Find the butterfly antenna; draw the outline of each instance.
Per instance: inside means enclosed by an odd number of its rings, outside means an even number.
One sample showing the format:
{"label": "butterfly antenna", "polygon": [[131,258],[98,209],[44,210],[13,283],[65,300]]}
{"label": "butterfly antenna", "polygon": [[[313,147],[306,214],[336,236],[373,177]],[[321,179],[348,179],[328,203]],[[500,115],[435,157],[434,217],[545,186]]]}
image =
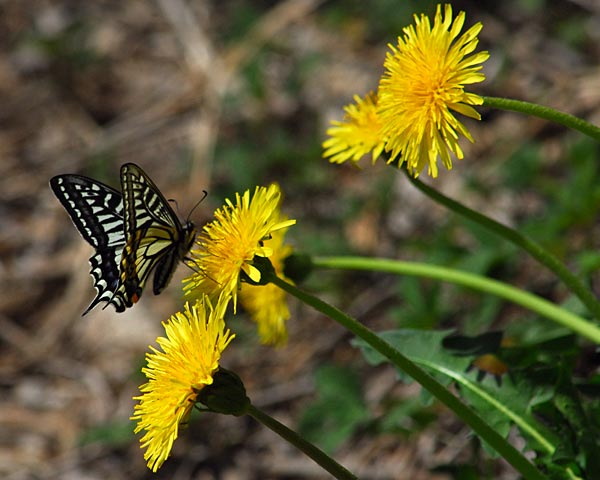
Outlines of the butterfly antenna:
{"label": "butterfly antenna", "polygon": [[195,209],[199,206],[202,201],[207,197],[208,193],[206,190],[203,190],[203,194],[202,198],[198,201],[190,211],[187,217],[186,221],[190,222],[190,218]]}

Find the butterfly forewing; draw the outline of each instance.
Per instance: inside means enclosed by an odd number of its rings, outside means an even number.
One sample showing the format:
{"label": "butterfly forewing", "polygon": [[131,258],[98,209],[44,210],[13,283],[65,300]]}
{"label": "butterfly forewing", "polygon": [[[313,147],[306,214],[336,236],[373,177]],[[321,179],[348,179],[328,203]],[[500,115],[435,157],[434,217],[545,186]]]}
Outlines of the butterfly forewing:
{"label": "butterfly forewing", "polygon": [[96,305],[103,301],[112,303],[118,311],[123,311],[125,307],[122,297],[112,295],[119,282],[119,265],[125,241],[123,221],[123,206],[121,194],[112,188],[102,183],[86,177],[68,174],[53,177],[50,181],[51,187],[56,196],[67,211],[76,227],[86,241],[96,249],[95,253],[90,257],[91,271],[97,295],[86,310],[84,315]]}
{"label": "butterfly forewing", "polygon": [[53,177],[50,181],[50,185],[58,199],[67,211],[76,227],[87,242],[96,247],[110,246],[124,241],[123,218],[123,207],[121,194],[114,189],[102,183],[83,176],[66,174]]}

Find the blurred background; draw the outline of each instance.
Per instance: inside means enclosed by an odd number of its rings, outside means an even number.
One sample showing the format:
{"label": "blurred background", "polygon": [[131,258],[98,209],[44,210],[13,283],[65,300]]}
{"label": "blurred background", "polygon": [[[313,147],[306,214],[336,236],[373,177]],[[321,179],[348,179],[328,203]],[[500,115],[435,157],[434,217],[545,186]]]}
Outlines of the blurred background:
{"label": "blurred background", "polygon": [[[363,159],[362,167],[331,165],[320,157],[329,120],[343,118],[343,105],[377,87],[386,50],[416,13],[434,14],[436,2],[388,0],[187,1],[183,0],[128,1],[6,0],[0,2],[0,477],[8,479],[281,479],[328,478],[313,462],[250,419],[197,414],[175,444],[171,457],[154,476],[147,468],[130,420],[146,349],[162,331],[160,323],[182,307],[180,279],[188,273],[183,266],[160,297],[147,292],[135,307],[121,314],[99,308],[80,318],[94,294],[87,260],[93,251],[80,237],[48,186],[49,178],[60,173],[82,173],[117,187],[120,164],[135,161],[151,176],[167,198],[176,198],[181,219],[207,190],[209,195],[192,216],[199,227],[232,194],[277,181],[285,194],[283,212],[299,221],[287,235],[296,250],[321,255],[355,254],[427,261],[490,275],[559,302],[569,300],[553,276],[507,244],[445,211],[411,187],[401,173]],[[478,478],[464,472],[486,472],[487,478],[518,478],[511,468],[484,454],[465,426],[440,406],[421,403],[418,386],[399,383],[392,367],[368,367],[342,328],[313,311],[291,301],[289,345],[278,349],[259,345],[254,325],[242,314],[230,319],[237,336],[221,362],[241,376],[254,403],[290,426],[300,429],[363,479]],[[598,145],[562,128],[516,114],[481,109],[483,121],[463,120],[477,142],[462,142],[466,158],[429,183],[454,198],[534,237],[597,285],[600,189]],[[600,124],[600,3],[594,0],[509,0],[504,2],[454,1],[453,11],[466,10],[467,27],[481,20],[480,49],[492,53],[485,66],[486,82],[471,89],[477,93],[540,102]],[[303,285],[377,330],[400,327],[451,328],[472,336],[495,328],[526,336],[551,327],[512,305],[450,285],[378,274],[317,271]]]}

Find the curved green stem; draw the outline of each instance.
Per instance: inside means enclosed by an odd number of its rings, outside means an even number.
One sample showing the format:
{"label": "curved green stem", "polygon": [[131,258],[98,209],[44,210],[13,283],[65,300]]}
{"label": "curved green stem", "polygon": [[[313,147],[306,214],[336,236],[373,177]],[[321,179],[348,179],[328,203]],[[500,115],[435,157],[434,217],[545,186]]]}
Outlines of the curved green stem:
{"label": "curved green stem", "polygon": [[583,336],[596,343],[600,344],[600,328],[580,317],[540,297],[502,282],[468,272],[422,263],[401,261],[388,259],[357,257],[316,257],[311,260],[315,267],[374,271],[423,277],[444,281],[464,286],[503,298],[539,314]]}
{"label": "curved green stem", "polygon": [[246,413],[284,439],[311,458],[319,465],[329,472],[336,478],[346,480],[357,480],[356,476],[334,460],[331,457],[311,443],[307,441],[295,432],[251,404],[247,409]]}
{"label": "curved green stem", "polygon": [[523,113],[544,119],[549,120],[580,132],[600,142],[600,128],[578,117],[543,106],[527,102],[504,98],[482,96],[484,101],[483,106]]}
{"label": "curved green stem", "polygon": [[517,450],[493,429],[474,411],[462,402],[434,378],[403,355],[399,351],[356,320],[314,296],[281,279],[274,275],[269,275],[268,280],[295,297],[336,321],[368,344],[415,380],[449,408],[466,423],[485,441],[497,451],[508,462],[527,479],[542,479],[547,478]]}
{"label": "curved green stem", "polygon": [[593,293],[562,263],[553,255],[533,240],[517,231],[471,209],[446,196],[415,178],[404,169],[404,173],[414,186],[429,197],[453,211],[477,223],[523,249],[558,276],[564,283],[584,304],[595,318],[600,320],[600,304]]}
{"label": "curved green stem", "polygon": [[311,443],[307,441],[297,433],[284,425],[272,417],[250,404],[247,408],[246,413],[296,447],[312,459],[319,465],[336,478],[346,480],[357,480],[357,477],[341,465],[336,462],[324,452]]}

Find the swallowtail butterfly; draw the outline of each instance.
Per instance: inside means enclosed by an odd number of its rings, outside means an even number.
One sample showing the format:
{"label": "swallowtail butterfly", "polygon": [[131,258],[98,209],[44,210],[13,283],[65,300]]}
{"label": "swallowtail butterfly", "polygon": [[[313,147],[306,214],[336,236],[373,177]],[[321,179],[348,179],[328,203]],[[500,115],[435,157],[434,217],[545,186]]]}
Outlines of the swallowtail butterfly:
{"label": "swallowtail butterfly", "polygon": [[191,221],[182,224],[167,201],[153,182],[140,167],[132,163],[122,165],[120,173],[122,193],[98,181],[84,176],[69,174],[55,176],[50,181],[50,186],[84,239],[96,250],[90,259],[91,271],[97,294],[83,315],[87,313],[100,302],[113,305],[118,313],[138,302],[146,282],[154,270],[153,293],[158,295],[169,282],[179,261],[183,261],[195,238],[195,228]]}

